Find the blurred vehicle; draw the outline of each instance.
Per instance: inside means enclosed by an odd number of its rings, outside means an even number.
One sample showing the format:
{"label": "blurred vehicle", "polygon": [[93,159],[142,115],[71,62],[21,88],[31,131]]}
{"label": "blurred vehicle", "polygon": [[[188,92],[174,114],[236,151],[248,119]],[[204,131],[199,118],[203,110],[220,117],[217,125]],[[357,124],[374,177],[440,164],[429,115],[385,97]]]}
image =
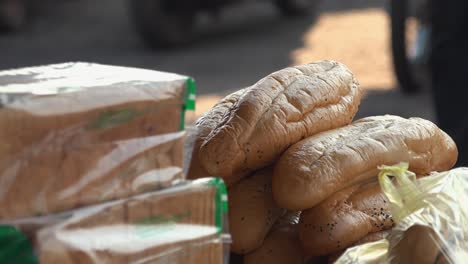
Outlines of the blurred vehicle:
{"label": "blurred vehicle", "polygon": [[[192,39],[193,31],[195,23],[196,14],[200,12],[206,11],[215,15],[220,13],[221,9],[231,4],[259,1],[257,0],[128,0],[128,4],[130,12],[130,16],[135,26],[137,31],[144,41],[152,47],[171,47],[186,43]],[[282,13],[287,16],[307,15],[315,6],[318,0],[271,0]]]}
{"label": "blurred vehicle", "polygon": [[0,32],[11,32],[19,30],[24,27],[27,22],[28,18],[29,8],[29,0],[0,0]]}
{"label": "blurred vehicle", "polygon": [[[431,32],[429,10],[429,0],[390,0],[391,32],[391,42],[394,70],[398,81],[403,92],[410,93],[418,93],[422,88],[430,86],[429,77],[429,71],[428,67],[430,50],[430,36]],[[409,24],[411,18],[414,26],[416,26],[416,31],[412,41],[409,41]]]}

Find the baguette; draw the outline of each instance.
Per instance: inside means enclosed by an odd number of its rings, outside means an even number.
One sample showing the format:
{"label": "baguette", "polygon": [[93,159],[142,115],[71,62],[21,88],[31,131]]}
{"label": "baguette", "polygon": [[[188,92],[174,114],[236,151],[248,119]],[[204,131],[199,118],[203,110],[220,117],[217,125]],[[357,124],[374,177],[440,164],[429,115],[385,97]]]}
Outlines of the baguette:
{"label": "baguette", "polygon": [[285,264],[283,263],[294,264],[315,263],[313,257],[307,257],[301,247],[298,237],[297,226],[300,212],[288,212],[287,214],[280,218],[269,233],[261,247],[250,253],[244,256],[244,264],[255,264],[259,263],[278,264]]}
{"label": "baguette", "polygon": [[346,248],[352,245],[369,234],[377,232],[391,228],[394,224],[391,214],[389,202],[383,193],[377,181],[352,186],[334,194],[313,208],[302,212],[299,227],[299,236],[304,249],[309,255],[318,256],[324,256]]}
{"label": "baguette", "polygon": [[245,254],[261,246],[265,237],[275,222],[281,215],[285,213],[285,210],[278,207],[274,202],[271,190],[271,180],[272,168],[266,168],[255,173],[251,176],[242,180],[228,190],[229,204],[229,219],[230,231],[233,241],[231,247],[231,251],[240,254]]}
{"label": "baguette", "polygon": [[217,175],[230,182],[229,178],[237,177],[267,166],[273,163],[287,147],[308,136],[324,131],[349,124],[357,111],[362,96],[362,92],[352,74],[347,67],[340,63],[331,61],[321,61],[321,62],[288,68],[275,72],[264,78],[246,90],[232,106],[219,123],[203,141],[199,151],[199,159],[204,169],[211,175]]}
{"label": "baguette", "polygon": [[[443,171],[452,168],[457,159],[457,149],[453,140],[435,125],[429,121],[418,118],[407,119],[395,116],[388,115],[363,118],[348,126],[324,132],[303,140],[290,147],[281,157],[275,165],[272,182],[274,198],[280,207],[292,210],[304,210],[313,207],[334,193],[342,189],[373,177],[378,173],[377,167],[384,164],[389,165],[401,162],[409,162],[411,171],[419,175],[425,175],[432,171]],[[294,189],[294,195],[290,194]]]}
{"label": "baguette", "polygon": [[[187,177],[190,179],[194,179],[211,176],[203,167],[200,163],[198,152],[205,138],[213,131],[216,126],[218,126],[223,118],[237,102],[242,94],[246,91],[242,89],[227,96],[220,101],[215,106],[196,122],[195,129],[195,133],[190,136],[193,142],[191,161]],[[229,178],[224,179],[227,186],[231,185],[244,175],[237,175],[237,177]]]}

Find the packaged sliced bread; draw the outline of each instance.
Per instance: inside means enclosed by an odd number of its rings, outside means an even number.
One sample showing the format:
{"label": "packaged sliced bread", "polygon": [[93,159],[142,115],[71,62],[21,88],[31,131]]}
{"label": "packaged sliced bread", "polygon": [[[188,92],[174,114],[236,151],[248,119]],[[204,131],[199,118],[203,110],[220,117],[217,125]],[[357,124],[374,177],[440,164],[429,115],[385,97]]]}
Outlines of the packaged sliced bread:
{"label": "packaged sliced bread", "polygon": [[10,70],[0,72],[0,149],[0,219],[13,219],[53,213],[130,196],[150,190],[168,186],[184,178],[183,167],[184,122],[185,110],[194,108],[194,83],[191,78],[175,74],[141,69],[85,63],[66,63],[53,65]]}
{"label": "packaged sliced bread", "polygon": [[[19,220],[10,224],[27,237],[34,249],[34,255],[40,263],[82,264],[89,263],[204,263],[220,264],[228,262],[229,242],[227,219],[227,195],[224,183],[216,178],[207,178],[181,184],[167,189],[143,194],[120,200],[101,204],[53,215]],[[7,255],[12,248],[5,245],[0,250],[0,255]],[[24,253],[25,247],[17,248]]]}

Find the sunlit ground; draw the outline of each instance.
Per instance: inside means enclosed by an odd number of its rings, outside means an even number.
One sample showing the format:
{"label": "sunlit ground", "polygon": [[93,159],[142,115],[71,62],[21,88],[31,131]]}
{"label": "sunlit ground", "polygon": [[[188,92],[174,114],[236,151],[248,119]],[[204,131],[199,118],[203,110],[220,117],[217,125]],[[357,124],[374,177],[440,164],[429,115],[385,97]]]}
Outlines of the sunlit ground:
{"label": "sunlit ground", "polygon": [[396,86],[393,72],[389,41],[390,28],[389,27],[389,17],[383,10],[375,9],[368,10],[359,10],[348,12],[328,14],[324,14],[318,19],[317,24],[304,34],[304,47],[293,52],[292,56],[294,64],[301,64],[313,61],[330,58],[343,62],[352,70],[357,77],[362,87],[366,89],[390,89]]}
{"label": "sunlit ground", "polygon": [[[369,9],[367,10],[358,10],[335,13],[329,13],[321,14],[316,23],[309,28],[304,34],[303,39],[303,46],[291,52],[292,61],[291,65],[301,64],[324,59],[332,59],[343,62],[352,70],[359,81],[361,87],[367,90],[386,90],[396,88],[396,81],[394,75],[391,56],[390,41],[390,19],[388,15],[384,10],[378,9]],[[222,97],[213,96],[202,96],[197,99],[197,107],[196,116],[199,116],[211,108]],[[411,25],[410,36],[414,31],[414,25]]]}

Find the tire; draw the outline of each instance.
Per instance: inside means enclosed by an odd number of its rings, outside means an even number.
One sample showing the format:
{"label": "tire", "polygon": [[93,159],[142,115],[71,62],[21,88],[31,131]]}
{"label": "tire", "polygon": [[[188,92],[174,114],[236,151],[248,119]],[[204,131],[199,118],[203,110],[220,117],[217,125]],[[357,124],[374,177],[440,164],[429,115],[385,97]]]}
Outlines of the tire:
{"label": "tire", "polygon": [[273,0],[276,2],[274,2],[277,7],[281,12],[283,15],[290,16],[302,16],[311,14],[316,8],[318,1],[319,0]]}
{"label": "tire", "polygon": [[145,42],[147,44],[153,48],[168,48],[185,44],[192,39],[195,14],[195,12],[189,8],[168,8],[172,0],[128,0],[130,16],[135,26],[136,31]]}
{"label": "tire", "polygon": [[27,0],[0,0],[0,32],[13,32],[21,30],[26,25],[28,18],[29,9]]}
{"label": "tire", "polygon": [[410,61],[407,54],[406,35],[406,20],[408,16],[408,4],[406,0],[390,0],[391,30],[391,42],[394,70],[402,92],[410,94],[413,93],[417,93],[421,91],[421,87],[417,81]]}

